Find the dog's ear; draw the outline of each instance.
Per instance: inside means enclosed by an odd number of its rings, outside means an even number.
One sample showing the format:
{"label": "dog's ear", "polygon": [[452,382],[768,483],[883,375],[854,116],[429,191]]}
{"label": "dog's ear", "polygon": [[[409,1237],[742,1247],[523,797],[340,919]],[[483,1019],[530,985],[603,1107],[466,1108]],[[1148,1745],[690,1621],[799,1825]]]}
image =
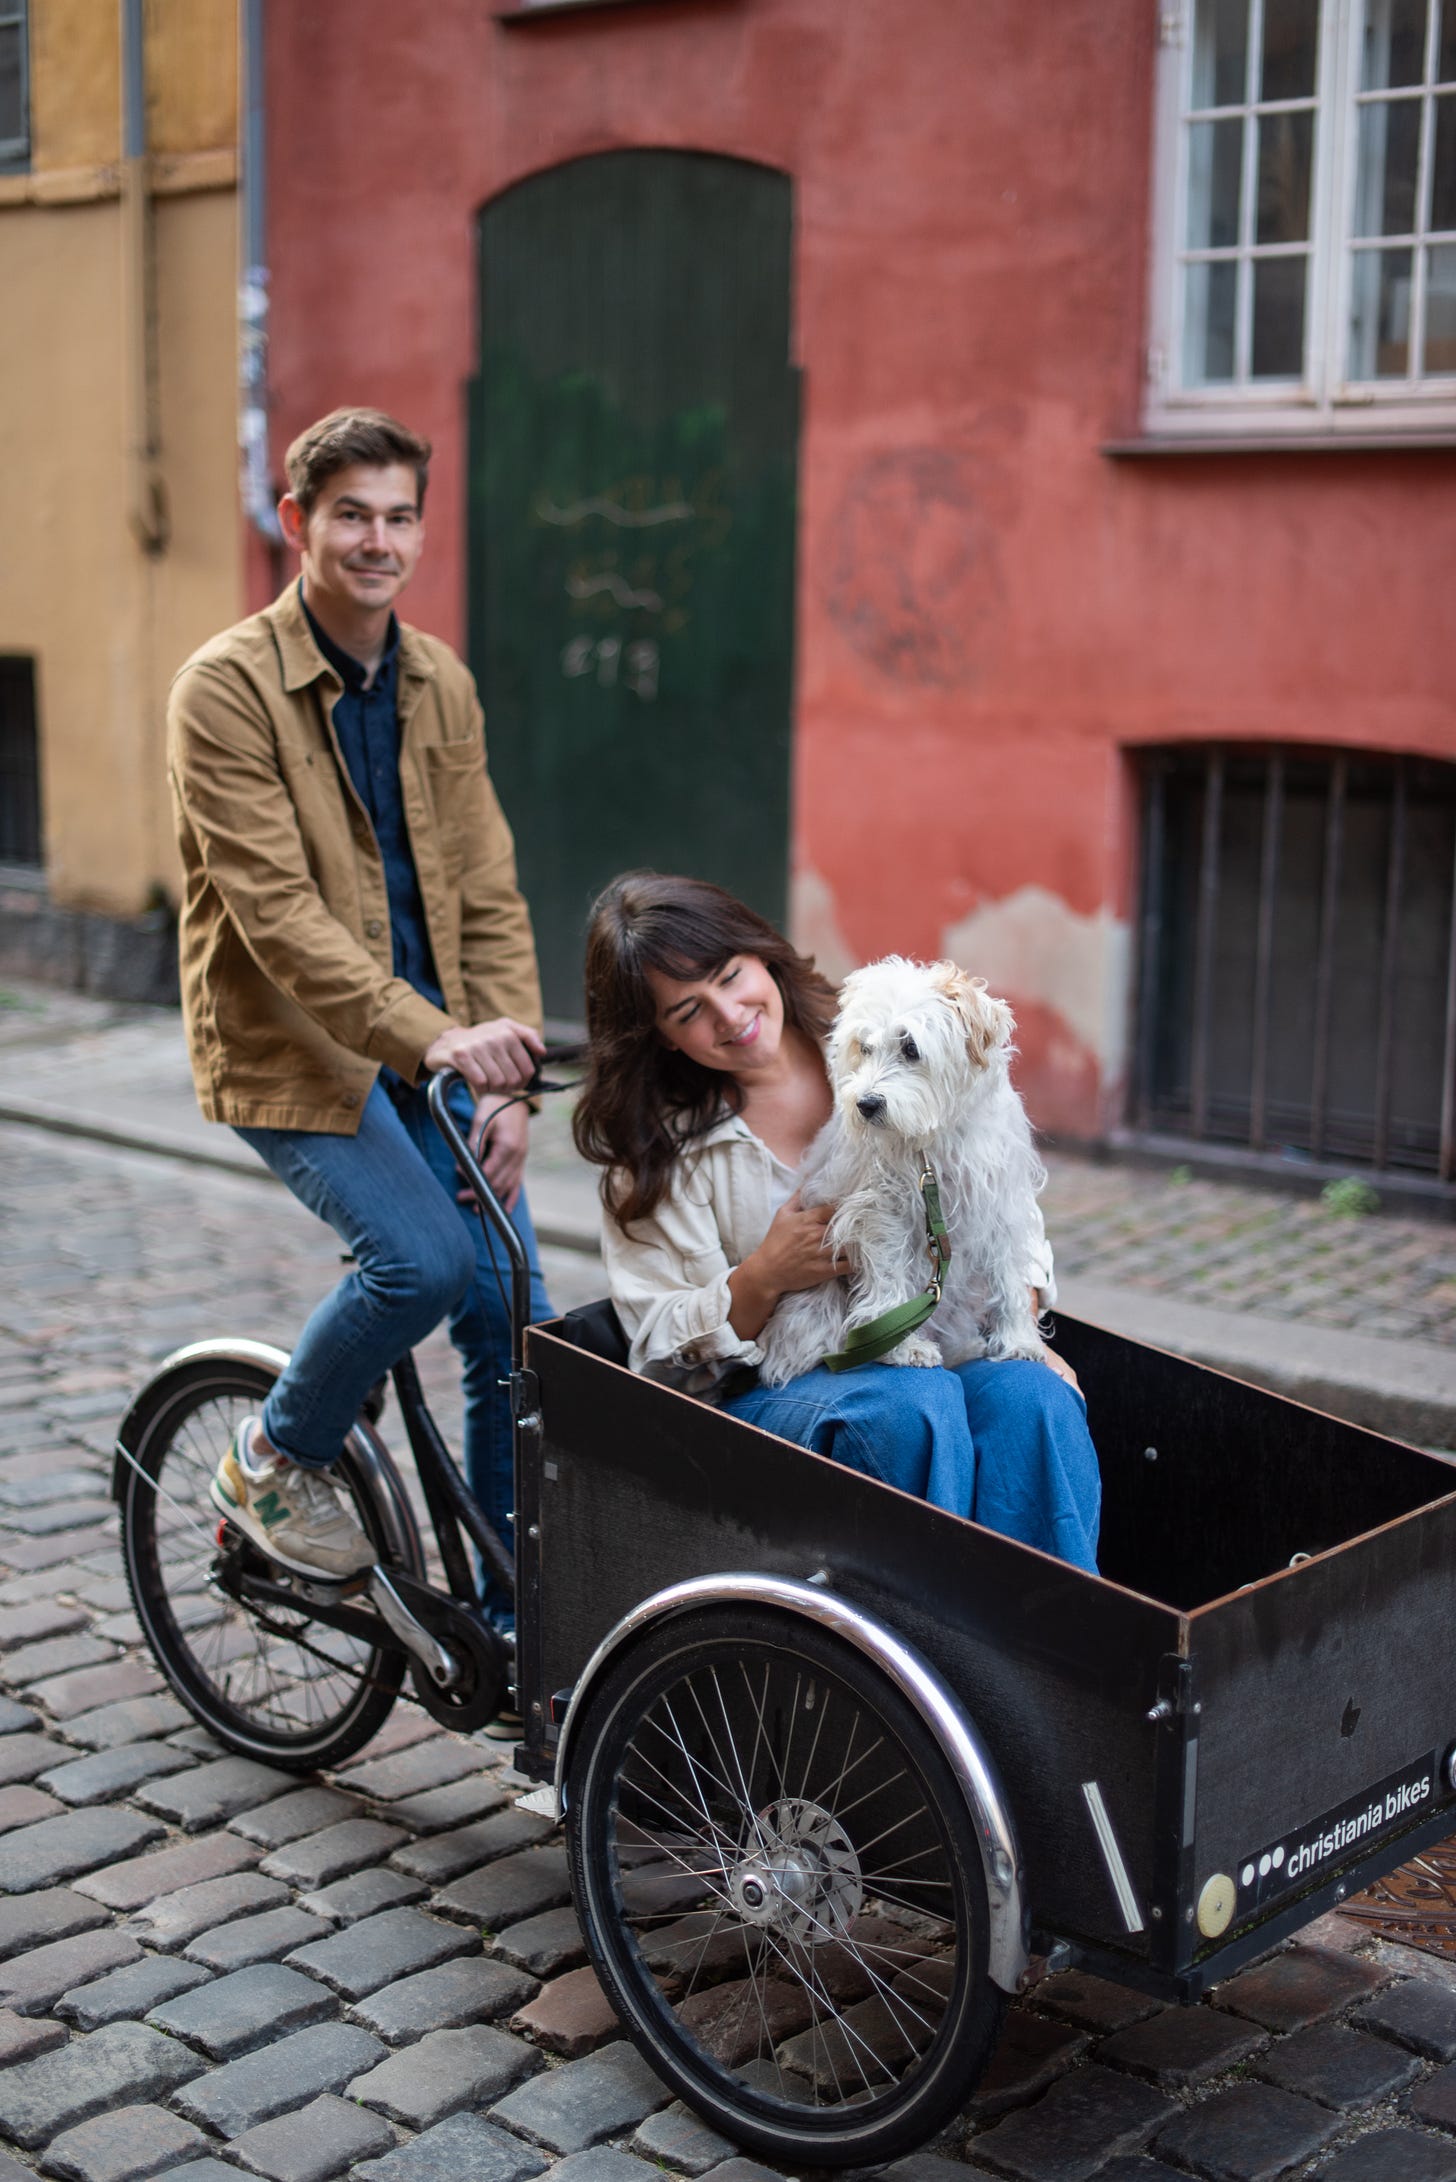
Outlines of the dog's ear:
{"label": "dog's ear", "polygon": [[934,965],[934,982],[957,1012],[964,1025],[968,1051],[974,1065],[985,1068],[993,1052],[1008,1045],[1015,1028],[1013,1013],[1007,1003],[989,994],[984,978],[969,975],[953,962],[947,961]]}

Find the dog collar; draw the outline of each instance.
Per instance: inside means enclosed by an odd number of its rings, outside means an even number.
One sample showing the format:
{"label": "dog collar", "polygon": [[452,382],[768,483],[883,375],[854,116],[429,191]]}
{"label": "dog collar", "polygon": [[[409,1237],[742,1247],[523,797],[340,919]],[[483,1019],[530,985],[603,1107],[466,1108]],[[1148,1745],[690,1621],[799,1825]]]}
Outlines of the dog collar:
{"label": "dog collar", "polygon": [[927,1249],[933,1271],[924,1291],[846,1333],[843,1349],[824,1357],[824,1367],[837,1373],[882,1358],[929,1319],[941,1300],[945,1273],[951,1262],[951,1246],[941,1207],[938,1180],[928,1154],[921,1153],[918,1179],[926,1226]]}

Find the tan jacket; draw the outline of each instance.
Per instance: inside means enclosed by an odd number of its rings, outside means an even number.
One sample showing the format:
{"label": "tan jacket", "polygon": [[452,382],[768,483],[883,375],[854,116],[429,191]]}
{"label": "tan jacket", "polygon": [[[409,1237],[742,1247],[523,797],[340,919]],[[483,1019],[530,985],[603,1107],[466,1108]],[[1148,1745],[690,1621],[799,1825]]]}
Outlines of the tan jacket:
{"label": "tan jacket", "polygon": [[444,1028],[506,1015],[540,1027],[541,1002],[529,915],[516,883],[513,840],[486,773],[481,712],[471,674],[445,643],[402,625],[398,658],[401,779],[406,820],[446,1015],[395,974],[383,863],[368,816],[353,789],[331,723],[342,684],[314,641],[294,584],[271,607],[219,635],[193,655],[174,680],[168,712],[168,764],[186,879],[179,935],[183,1008],[198,1099],[209,1120],[352,1135],[381,1063],[416,1081],[423,1053]]}

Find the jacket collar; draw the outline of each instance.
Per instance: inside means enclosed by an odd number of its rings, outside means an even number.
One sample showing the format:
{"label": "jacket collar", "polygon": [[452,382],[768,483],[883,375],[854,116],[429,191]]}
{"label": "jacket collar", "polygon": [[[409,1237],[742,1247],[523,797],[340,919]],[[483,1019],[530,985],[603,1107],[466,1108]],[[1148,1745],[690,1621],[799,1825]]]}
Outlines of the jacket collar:
{"label": "jacket collar", "polygon": [[[264,613],[264,618],[271,624],[279,650],[285,691],[291,694],[326,676],[337,682],[340,678],[320,649],[308,624],[296,578]],[[433,679],[436,668],[418,631],[401,622],[399,626],[398,669],[402,678]]]}

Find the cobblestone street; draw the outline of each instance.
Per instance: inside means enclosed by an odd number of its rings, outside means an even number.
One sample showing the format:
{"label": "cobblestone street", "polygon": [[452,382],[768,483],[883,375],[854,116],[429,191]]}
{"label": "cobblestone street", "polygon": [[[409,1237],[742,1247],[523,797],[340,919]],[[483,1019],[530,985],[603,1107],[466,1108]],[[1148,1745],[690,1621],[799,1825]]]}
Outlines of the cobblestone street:
{"label": "cobblestone street", "polygon": [[[35,2169],[74,2182],[125,2182],[163,2172],[207,2182],[249,2173],[284,2182],[357,2174],[372,2182],[648,2182],[653,2172],[745,2182],[766,2172],[677,2106],[623,2038],[582,1958],[559,1835],[519,1809],[501,1747],[449,1735],[403,1700],[374,1744],[327,1779],[304,1780],[222,1752],[161,1686],[130,1610],[107,1487],[113,1433],[129,1394],[169,1348],[213,1332],[287,1342],[338,1266],[335,1240],[268,1182],[0,1125],[6,1283],[0,1314],[0,2077],[0,2181]],[[1192,2009],[1173,2009],[1078,1973],[1042,1979],[1012,2011],[990,2074],[937,2144],[888,2170],[908,2182],[1164,2182],[1195,2175],[1209,2182],[1456,2182],[1456,1967],[1332,1916]],[[1095,1232],[1159,1280],[1158,1233],[1171,1251],[1202,1223],[1204,1280],[1218,1294],[1217,1221],[1247,1259],[1253,1218],[1271,1287],[1340,1325],[1344,1233],[1354,1251],[1363,1230],[1308,1205],[1194,1184],[1063,1162],[1051,1206],[1063,1266],[1073,1268]],[[1449,1329],[1455,1283],[1449,1230],[1412,1224],[1400,1269],[1402,1325],[1425,1341]],[[559,1306],[583,1300],[601,1285],[590,1256],[554,1249],[546,1268]],[[426,1384],[448,1436],[460,1421],[449,1350],[438,1336],[424,1353]],[[1319,1222],[1330,1293],[1308,1298],[1310,1223]],[[1372,1302],[1368,1261],[1347,1282]]]}

